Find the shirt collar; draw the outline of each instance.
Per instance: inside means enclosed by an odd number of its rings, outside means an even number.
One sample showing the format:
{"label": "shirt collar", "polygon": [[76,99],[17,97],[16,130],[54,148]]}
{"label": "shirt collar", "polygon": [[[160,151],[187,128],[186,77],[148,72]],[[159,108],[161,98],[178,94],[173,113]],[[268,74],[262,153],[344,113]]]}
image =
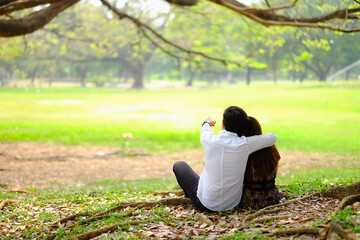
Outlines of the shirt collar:
{"label": "shirt collar", "polygon": [[236,133],[228,131],[224,129],[220,131],[219,134],[220,135],[222,135],[232,137],[238,137],[238,135]]}

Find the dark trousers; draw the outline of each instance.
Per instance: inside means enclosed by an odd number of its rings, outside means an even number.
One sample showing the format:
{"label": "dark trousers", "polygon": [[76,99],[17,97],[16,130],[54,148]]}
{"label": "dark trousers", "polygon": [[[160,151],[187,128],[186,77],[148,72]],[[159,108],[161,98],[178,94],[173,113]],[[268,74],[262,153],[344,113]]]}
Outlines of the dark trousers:
{"label": "dark trousers", "polygon": [[186,162],[182,161],[177,161],[173,166],[173,171],[176,177],[178,183],[180,187],[184,190],[186,197],[190,198],[190,199],[197,209],[201,211],[214,212],[214,211],[207,209],[200,201],[197,196],[197,192],[199,180],[200,178]]}

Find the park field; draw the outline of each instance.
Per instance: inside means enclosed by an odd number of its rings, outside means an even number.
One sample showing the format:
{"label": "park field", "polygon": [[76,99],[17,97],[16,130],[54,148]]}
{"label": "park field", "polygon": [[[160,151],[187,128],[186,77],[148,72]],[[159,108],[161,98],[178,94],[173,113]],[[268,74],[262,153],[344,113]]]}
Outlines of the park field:
{"label": "park field", "polygon": [[332,153],[344,156],[360,156],[360,82],[335,82],[325,83],[312,82],[300,84],[282,83],[275,84],[255,83],[250,86],[236,85],[224,88],[207,88],[172,90],[132,90],[109,88],[4,88],[0,89],[0,142],[17,141],[48,142],[69,145],[100,146],[118,146],[124,149],[133,149],[140,148],[148,154],[161,151],[176,152],[193,149],[201,149],[199,134],[201,124],[208,115],[218,122],[214,132],[220,131],[222,112],[227,106],[236,105],[243,107],[248,114],[257,118],[262,125],[264,132],[275,132],[278,137],[277,145],[280,150],[305,152]]}
{"label": "park field", "polygon": [[[216,120],[215,132],[220,131],[223,110],[230,105],[242,106],[249,115],[256,117],[262,125],[264,132],[275,132],[278,137],[277,145],[281,155],[276,183],[281,192],[289,194],[289,198],[297,198],[338,186],[346,186],[360,181],[360,82],[306,82],[304,83],[255,83],[250,86],[234,85],[212,88],[130,90],[117,88],[0,88],[0,159],[2,163],[0,179],[0,199],[11,199],[0,215],[0,234],[6,239],[68,239],[105,228],[113,224],[121,224],[111,233],[101,235],[99,239],[148,239],[149,233],[159,237],[167,234],[192,236],[185,239],[208,239],[208,235],[215,234],[218,239],[270,239],[262,232],[265,228],[270,232],[304,226],[311,229],[322,229],[329,218],[342,220],[357,217],[358,213],[347,210],[331,217],[332,209],[336,208],[335,200],[318,197],[314,199],[287,209],[288,216],[276,216],[271,220],[262,224],[241,225],[246,216],[239,212],[226,212],[205,215],[211,219],[211,230],[202,231],[202,215],[184,206],[168,206],[158,205],[145,209],[129,208],[103,215],[98,215],[118,205],[138,202],[147,203],[169,197],[156,195],[156,191],[178,191],[176,180],[171,171],[171,162],[186,157],[196,161],[195,167],[203,169],[202,148],[199,140],[201,123],[209,116]],[[89,158],[93,150],[116,149],[115,155],[100,159],[96,156]],[[108,173],[125,171],[130,164],[133,172],[131,178],[115,177]],[[220,224],[221,218],[228,222],[231,216],[239,220],[231,227]],[[155,172],[152,178],[142,178],[138,170],[144,166],[143,172]],[[359,225],[350,223],[346,226],[359,235]],[[134,219],[146,219],[146,223],[135,225]],[[283,217],[289,218],[291,225],[283,225]],[[58,223],[62,218],[69,222],[62,224]],[[164,171],[171,173],[161,178]],[[201,234],[193,237],[195,230]],[[36,154],[29,148],[37,148]],[[90,174],[91,178],[85,178],[85,174]],[[25,181],[31,179],[37,182]]]}
{"label": "park field", "polygon": [[[264,132],[275,132],[278,137],[277,145],[280,152],[286,154],[282,164],[292,165],[291,170],[283,170],[280,176],[295,175],[303,179],[311,175],[326,179],[335,179],[341,175],[351,177],[360,175],[360,124],[360,82],[351,81],[347,82],[330,82],[322,83],[316,82],[294,83],[254,83],[250,86],[238,85],[229,85],[222,87],[204,87],[176,89],[158,89],[132,90],[117,88],[78,88],[74,87],[52,88],[0,88],[0,142],[29,142],[76,146],[101,146],[118,147],[120,154],[127,156],[138,155],[150,155],[162,153],[169,154],[202,149],[199,139],[201,123],[209,116],[216,120],[215,132],[220,131],[223,110],[228,106],[235,105],[243,107],[248,114],[257,118],[262,125]],[[302,164],[312,157],[315,155],[316,169],[311,168],[312,163]],[[307,165],[306,172],[300,172],[296,164]],[[328,168],[334,168],[330,172]]]}

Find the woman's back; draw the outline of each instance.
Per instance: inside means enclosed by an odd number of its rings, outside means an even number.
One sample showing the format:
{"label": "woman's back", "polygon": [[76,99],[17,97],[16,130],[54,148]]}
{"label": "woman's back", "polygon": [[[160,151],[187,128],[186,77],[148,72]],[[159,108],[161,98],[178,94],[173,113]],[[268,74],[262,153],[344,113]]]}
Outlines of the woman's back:
{"label": "woman's back", "polygon": [[[279,203],[280,197],[277,187],[275,185],[275,181],[278,164],[280,157],[279,153],[275,145],[257,151],[249,155],[245,173],[243,193],[241,203],[240,201],[239,207],[244,208],[260,208]],[[260,124],[258,122],[255,118],[249,117],[250,126],[246,136],[249,136],[262,133]]]}

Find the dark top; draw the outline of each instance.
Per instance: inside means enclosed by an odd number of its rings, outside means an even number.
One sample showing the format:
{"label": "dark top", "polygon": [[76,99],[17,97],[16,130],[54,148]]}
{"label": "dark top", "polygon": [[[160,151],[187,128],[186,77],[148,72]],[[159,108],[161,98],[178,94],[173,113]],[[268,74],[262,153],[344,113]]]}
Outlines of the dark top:
{"label": "dark top", "polygon": [[278,190],[276,186],[275,187],[276,169],[270,174],[264,178],[263,176],[259,176],[259,174],[256,174],[256,170],[253,166],[249,166],[247,174],[248,176],[248,181],[244,180],[244,185],[242,198],[239,207],[243,209],[258,209],[263,208],[270,205],[278,204],[280,200],[280,195]]}

